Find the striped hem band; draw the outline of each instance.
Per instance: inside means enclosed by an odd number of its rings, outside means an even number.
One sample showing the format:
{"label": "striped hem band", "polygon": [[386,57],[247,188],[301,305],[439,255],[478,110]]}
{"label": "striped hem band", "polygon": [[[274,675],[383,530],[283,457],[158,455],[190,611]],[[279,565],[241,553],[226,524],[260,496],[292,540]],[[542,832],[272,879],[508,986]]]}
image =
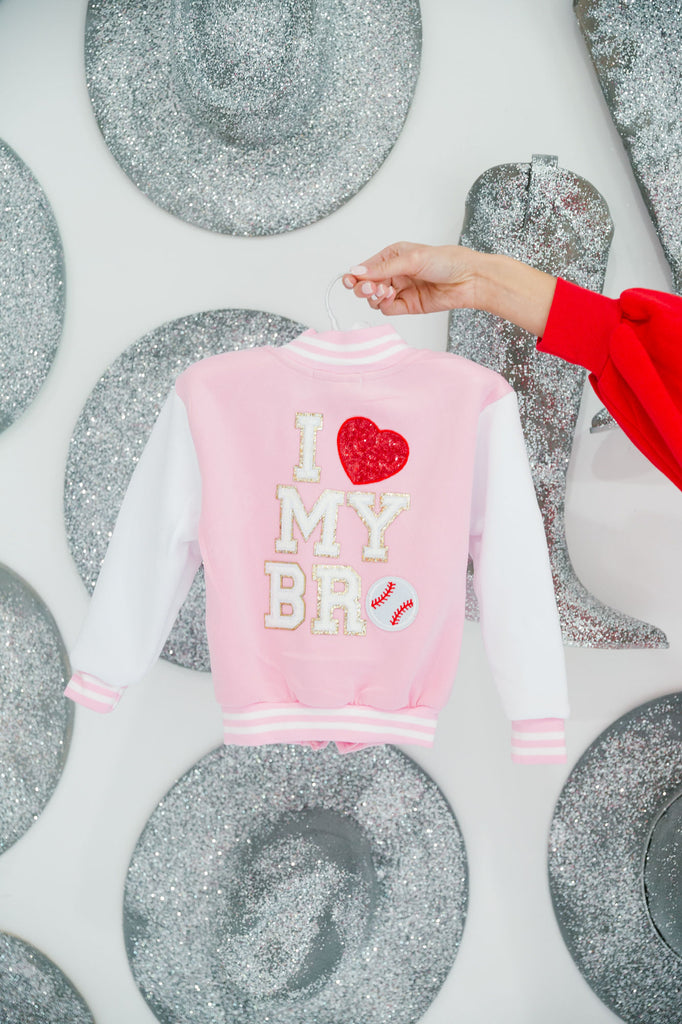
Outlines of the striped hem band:
{"label": "striped hem band", "polygon": [[409,743],[429,747],[433,745],[436,725],[436,715],[427,709],[404,710],[387,712],[363,706],[351,705],[339,708],[311,708],[300,705],[272,705],[268,704],[242,711],[223,710],[224,743],[228,744],[253,745],[268,743],[291,743],[299,741],[324,740],[371,744],[394,743]]}

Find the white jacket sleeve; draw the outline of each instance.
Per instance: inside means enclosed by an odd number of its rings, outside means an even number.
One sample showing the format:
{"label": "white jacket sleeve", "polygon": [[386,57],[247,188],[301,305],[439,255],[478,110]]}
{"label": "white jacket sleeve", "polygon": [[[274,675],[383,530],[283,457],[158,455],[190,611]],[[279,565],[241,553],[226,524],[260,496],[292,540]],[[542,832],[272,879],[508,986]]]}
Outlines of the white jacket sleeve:
{"label": "white jacket sleeve", "polygon": [[471,510],[470,551],[474,565],[474,586],[479,603],[481,627],[486,653],[507,717],[512,720],[512,754],[514,761],[565,761],[563,720],[568,714],[564,653],[543,524],[531,476],[515,395],[512,391],[486,407],[479,417]]}
{"label": "white jacket sleeve", "polygon": [[198,533],[201,499],[201,478],[184,404],[174,389],[161,411],[127,489],[81,634],[70,656],[74,672],[65,692],[66,696],[94,710],[105,712],[113,710],[124,688],[140,680],[156,661],[201,562]]}

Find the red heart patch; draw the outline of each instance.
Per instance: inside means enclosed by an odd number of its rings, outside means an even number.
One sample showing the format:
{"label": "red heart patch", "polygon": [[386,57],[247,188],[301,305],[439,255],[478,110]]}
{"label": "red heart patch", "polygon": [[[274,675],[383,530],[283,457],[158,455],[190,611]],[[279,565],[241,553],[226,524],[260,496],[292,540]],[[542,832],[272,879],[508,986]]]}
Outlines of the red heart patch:
{"label": "red heart patch", "polygon": [[339,429],[337,437],[337,445],[340,459],[346,473],[353,484],[365,484],[380,481],[398,473],[405,465],[409,456],[409,447],[405,438],[398,433],[390,430],[380,430],[373,421],[363,417],[353,417],[346,420]]}

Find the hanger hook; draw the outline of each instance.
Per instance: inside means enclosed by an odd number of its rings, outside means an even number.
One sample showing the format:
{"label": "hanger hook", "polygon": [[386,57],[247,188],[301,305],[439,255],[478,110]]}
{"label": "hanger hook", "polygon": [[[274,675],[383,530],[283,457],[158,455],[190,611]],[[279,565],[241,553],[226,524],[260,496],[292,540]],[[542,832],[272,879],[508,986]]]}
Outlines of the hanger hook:
{"label": "hanger hook", "polygon": [[332,310],[330,299],[331,292],[335,284],[342,280],[344,274],[337,274],[332,280],[327,287],[325,295],[325,306],[332,330],[339,331],[340,327],[338,322]]}

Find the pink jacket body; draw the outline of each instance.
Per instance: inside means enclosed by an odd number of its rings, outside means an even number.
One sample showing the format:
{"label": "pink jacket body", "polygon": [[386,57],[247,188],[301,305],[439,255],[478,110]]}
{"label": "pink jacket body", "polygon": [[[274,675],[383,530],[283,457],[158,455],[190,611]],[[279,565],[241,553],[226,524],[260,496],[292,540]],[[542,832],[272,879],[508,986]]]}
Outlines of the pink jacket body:
{"label": "pink jacket body", "polygon": [[487,653],[506,713],[516,724],[516,760],[562,760],[566,694],[562,647],[542,525],[529,472],[513,391],[499,375],[457,356],[410,349],[389,327],[348,332],[306,333],[288,345],[227,353],[198,362],[178,378],[131,481],[80,638],[71,656],[75,670],[66,695],[98,711],[112,710],[124,689],[140,680],[156,660],[200,562],[205,565],[206,621],[214,683],[228,743],[306,742],[316,747],[335,740],[342,751],[382,742],[429,745],[455,676],[463,629],[467,558],[472,554]]}

